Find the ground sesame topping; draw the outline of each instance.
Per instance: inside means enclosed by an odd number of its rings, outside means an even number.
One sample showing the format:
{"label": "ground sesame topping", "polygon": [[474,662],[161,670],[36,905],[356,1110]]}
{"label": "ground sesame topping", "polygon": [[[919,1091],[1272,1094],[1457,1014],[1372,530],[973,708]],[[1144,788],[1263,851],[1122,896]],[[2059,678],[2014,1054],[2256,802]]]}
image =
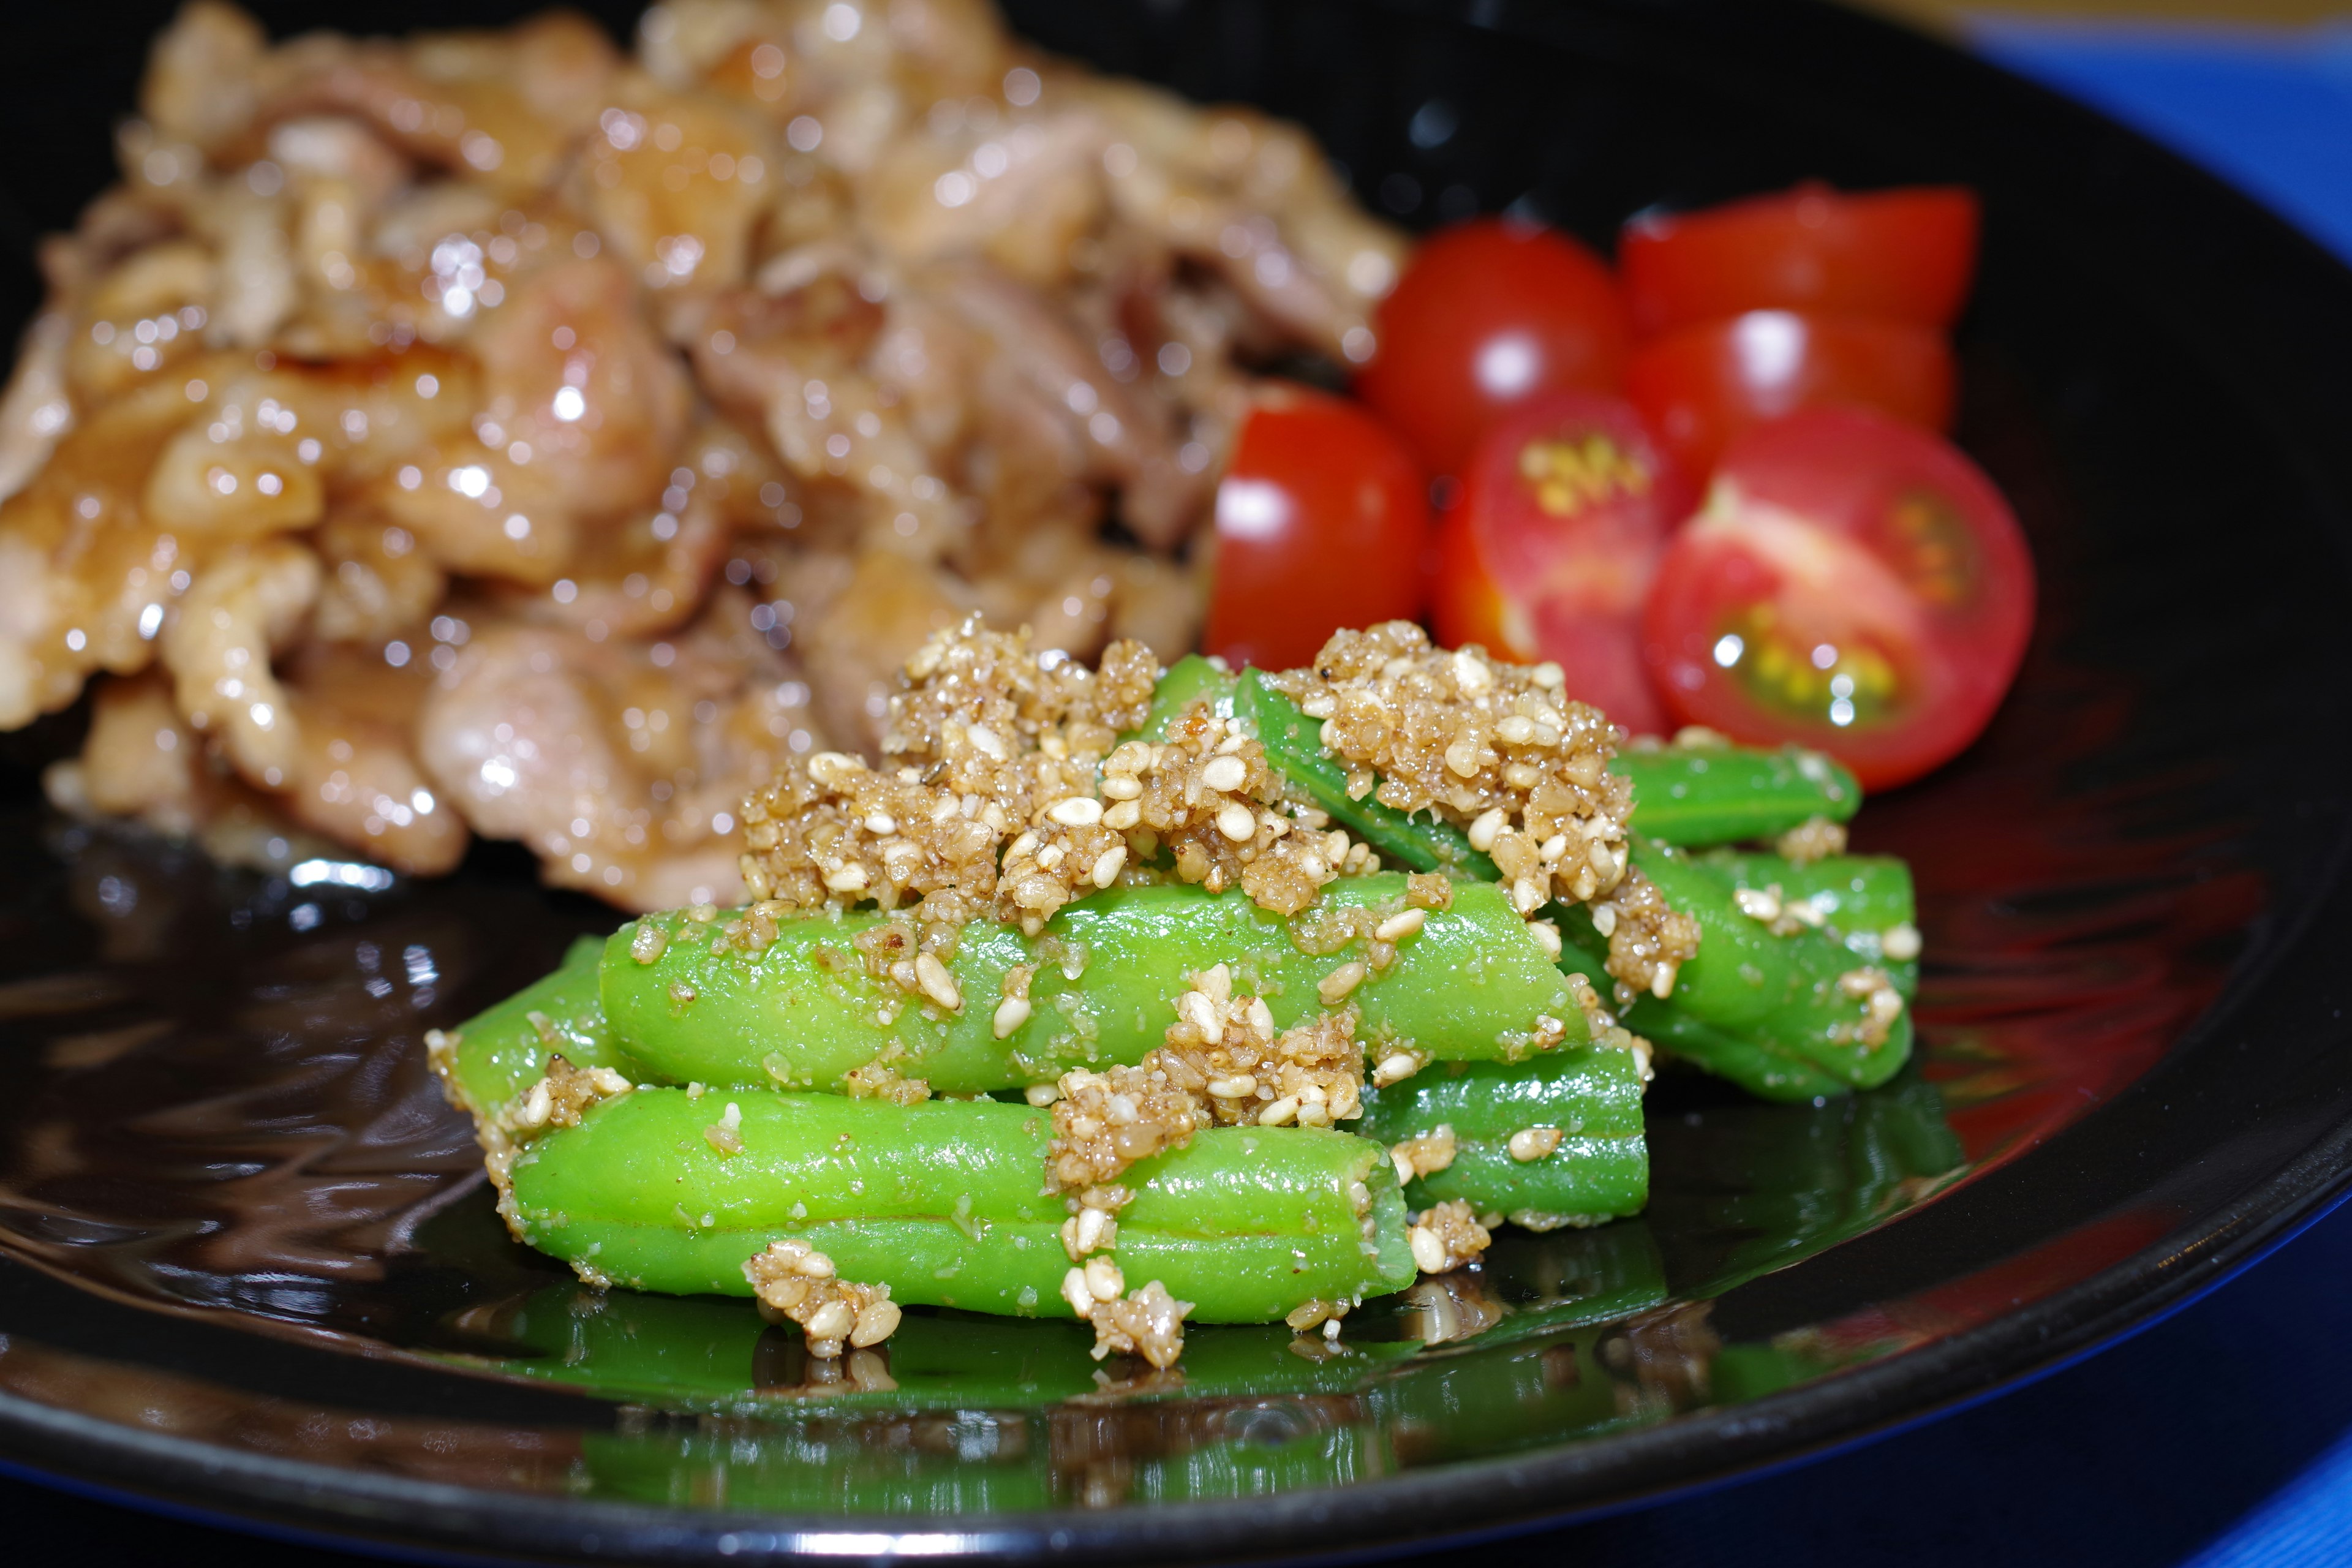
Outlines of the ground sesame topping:
{"label": "ground sesame topping", "polygon": [[762,1314],[772,1321],[790,1321],[803,1328],[810,1355],[824,1358],[840,1357],[845,1345],[865,1349],[889,1338],[900,1322],[901,1310],[890,1300],[887,1284],[869,1285],[839,1279],[831,1258],[798,1239],[781,1239],[743,1264],[743,1276],[752,1285]]}
{"label": "ground sesame topping", "polygon": [[1096,1300],[1080,1315],[1088,1318],[1097,1335],[1091,1354],[1098,1361],[1113,1353],[1139,1355],[1155,1368],[1167,1369],[1180,1359],[1183,1345],[1182,1324],[1193,1304],[1176,1299],[1156,1279],[1119,1300]]}
{"label": "ground sesame topping", "polygon": [[1874,966],[1865,966],[1841,973],[1836,984],[1842,994],[1863,1002],[1863,1017],[1857,1022],[1841,1022],[1831,1026],[1831,1038],[1853,1043],[1874,1049],[1885,1045],[1904,1009],[1904,1001],[1889,974]]}
{"label": "ground sesame topping", "polygon": [[640,921],[628,947],[632,959],[639,964],[651,964],[661,957],[667,945],[667,937],[664,929],[655,922]]}
{"label": "ground sesame topping", "polygon": [[610,1068],[575,1068],[560,1055],[550,1057],[545,1076],[521,1095],[501,1120],[506,1131],[522,1138],[551,1129],[571,1128],[579,1125],[583,1111],[603,1100],[630,1093],[634,1087],[626,1078]]}
{"label": "ground sesame topping", "polygon": [[1820,816],[1816,816],[1780,835],[1774,846],[1780,856],[1801,867],[1827,857],[1844,853],[1848,844],[1848,832],[1845,826]]}
{"label": "ground sesame topping", "polygon": [[1364,1049],[1354,1035],[1359,1017],[1353,1007],[1318,1015],[1277,1036],[1265,1000],[1236,994],[1228,966],[1221,964],[1191,976],[1191,987],[1177,999],[1177,1019],[1149,1059],[1163,1066],[1172,1082],[1198,1093],[1211,1121],[1219,1125],[1239,1124],[1325,1126],[1360,1116],[1364,1069]]}
{"label": "ground sesame topping", "polygon": [[1538,669],[1500,663],[1475,649],[1440,651],[1410,622],[1391,622],[1369,629],[1335,633],[1309,668],[1272,676],[1268,681],[1322,723],[1322,745],[1349,768],[1349,791],[1406,812],[1428,810],[1467,828],[1473,846],[1493,857],[1525,915],[1554,898],[1583,902],[1613,888],[1625,874],[1624,826],[1631,810],[1631,784],[1606,770],[1622,737],[1600,712],[1561,697]]}
{"label": "ground sesame topping", "polygon": [[1471,1205],[1462,1200],[1446,1200],[1414,1216],[1408,1230],[1408,1240],[1417,1269],[1425,1275],[1443,1275],[1462,1268],[1480,1258],[1491,1242],[1491,1232],[1480,1221]]}
{"label": "ground sesame topping", "polygon": [[1701,929],[1694,917],[1672,908],[1659,889],[1638,870],[1628,869],[1606,900],[1592,907],[1594,926],[1609,942],[1607,966],[1622,1005],[1645,992],[1662,1000],[1671,995],[1680,966],[1696,954]]}
{"label": "ground sesame topping", "polygon": [[1390,1149],[1391,1158],[1396,1168],[1401,1184],[1418,1177],[1443,1171],[1452,1165],[1457,1152],[1457,1139],[1452,1125],[1442,1123],[1432,1131],[1398,1142]]}
{"label": "ground sesame topping", "polygon": [[726,1106],[720,1121],[703,1129],[705,1140],[723,1157],[730,1157],[742,1152],[743,1143],[740,1134],[741,1114],[739,1103],[730,1101]]}
{"label": "ground sesame topping", "polygon": [[1109,1183],[1131,1164],[1168,1148],[1182,1146],[1210,1117],[1192,1087],[1171,1082],[1171,1075],[1156,1050],[1139,1065],[1114,1067],[1102,1074],[1080,1068],[1064,1075],[1058,1082],[1059,1096],[1053,1106],[1053,1135],[1047,1153],[1047,1174],[1057,1189],[1071,1191]]}

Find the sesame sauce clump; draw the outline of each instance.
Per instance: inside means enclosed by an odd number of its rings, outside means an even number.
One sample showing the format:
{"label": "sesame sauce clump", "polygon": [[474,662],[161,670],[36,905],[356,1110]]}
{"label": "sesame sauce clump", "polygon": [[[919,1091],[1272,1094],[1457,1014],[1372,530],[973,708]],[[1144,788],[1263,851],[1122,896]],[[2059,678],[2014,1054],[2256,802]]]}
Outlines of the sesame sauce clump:
{"label": "sesame sauce clump", "polygon": [[1566,697],[1557,665],[1517,666],[1495,660],[1478,647],[1440,651],[1418,626],[1400,621],[1333,635],[1309,668],[1270,677],[1269,682],[1321,723],[1321,744],[1349,768],[1350,792],[1403,812],[1429,811],[1465,828],[1473,846],[1491,857],[1522,916],[1531,916],[1549,900],[1591,904],[1611,946],[1609,969],[1623,994],[1670,994],[1675,973],[1697,951],[1697,923],[1672,910],[1631,862],[1625,836],[1633,805],[1631,782],[1607,770],[1624,737],[1600,711]]}
{"label": "sesame sauce clump", "polygon": [[870,1285],[840,1279],[832,1258],[799,1239],[782,1239],[742,1264],[743,1276],[752,1287],[762,1314],[773,1322],[790,1321],[803,1328],[810,1355],[828,1359],[841,1356],[845,1345],[864,1349],[887,1340],[901,1322],[901,1309],[891,1300],[887,1284]]}

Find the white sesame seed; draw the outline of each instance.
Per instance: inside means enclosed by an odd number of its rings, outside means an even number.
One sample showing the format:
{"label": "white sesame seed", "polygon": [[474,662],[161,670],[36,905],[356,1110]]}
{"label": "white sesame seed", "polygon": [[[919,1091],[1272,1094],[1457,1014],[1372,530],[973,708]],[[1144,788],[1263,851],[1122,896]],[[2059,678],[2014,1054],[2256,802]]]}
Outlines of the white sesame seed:
{"label": "white sesame seed", "polygon": [[852,864],[840,867],[824,879],[825,886],[834,891],[856,891],[864,889],[868,884],[867,873],[862,867]]}
{"label": "white sesame seed", "polygon": [[1122,832],[1135,827],[1140,822],[1140,807],[1138,802],[1132,799],[1120,801],[1108,809],[1102,818],[1103,826]]}
{"label": "white sesame seed", "polygon": [[1468,837],[1473,847],[1483,853],[1492,849],[1498,835],[1508,822],[1507,813],[1500,805],[1486,810],[1472,823],[1468,831]]}
{"label": "white sesame seed", "polygon": [[1090,1259],[1084,1267],[1084,1280],[1089,1294],[1097,1300],[1109,1301],[1118,1300],[1126,1291],[1122,1271],[1111,1258],[1098,1257]]}
{"label": "white sesame seed", "polygon": [[1612,936],[1617,924],[1618,915],[1616,908],[1611,904],[1601,904],[1592,907],[1590,912],[1594,926],[1599,934],[1605,940]]}
{"label": "white sesame seed", "polygon": [[1524,745],[1534,738],[1536,731],[1533,721],[1523,715],[1513,714],[1501,721],[1496,727],[1496,735],[1507,743]]}
{"label": "white sesame seed", "polygon": [[1221,834],[1229,840],[1238,843],[1248,841],[1255,837],[1256,829],[1255,816],[1248,807],[1238,803],[1232,803],[1220,809],[1216,818],[1216,825]]}
{"label": "white sesame seed", "polygon": [[1551,661],[1545,661],[1535,666],[1530,672],[1530,678],[1536,686],[1548,690],[1558,689],[1564,686],[1564,672],[1559,665]]}
{"label": "white sesame seed", "polygon": [[1361,962],[1350,961],[1338,966],[1318,984],[1318,994],[1326,1005],[1335,1005],[1351,993],[1366,977],[1367,968]]}
{"label": "white sesame seed", "polygon": [[804,1326],[804,1332],[809,1341],[845,1339],[855,1326],[856,1314],[846,1302],[839,1300],[828,1302],[813,1314]]}
{"label": "white sesame seed", "polygon": [[1551,1154],[1559,1147],[1565,1137],[1561,1130],[1555,1127],[1530,1127],[1513,1133],[1507,1142],[1507,1151],[1514,1162],[1529,1163]]}
{"label": "white sesame seed", "polygon": [[1244,1073],[1209,1081],[1207,1091],[1214,1098],[1234,1100],[1244,1099],[1255,1093],[1259,1084],[1254,1075]]}
{"label": "white sesame seed", "polygon": [[1052,820],[1065,826],[1092,826],[1101,821],[1105,810],[1098,800],[1084,796],[1073,796],[1056,804],[1046,813]]}
{"label": "white sesame seed", "polygon": [[1418,908],[1410,908],[1391,916],[1378,926],[1374,933],[1376,940],[1394,943],[1417,933],[1423,929],[1426,920],[1426,911]]}
{"label": "white sesame seed", "polygon": [[1408,1234],[1411,1251],[1417,1268],[1423,1273],[1434,1274],[1444,1272],[1447,1260],[1444,1247],[1434,1231],[1429,1227],[1417,1226],[1410,1228]]}
{"label": "white sesame seed", "polygon": [[1107,776],[1101,783],[1100,789],[1101,795],[1115,801],[1133,800],[1141,795],[1143,787],[1139,781],[1130,776]]}
{"label": "white sesame seed", "polygon": [[926,952],[917,955],[916,973],[923,992],[941,1007],[950,1012],[960,1011],[961,1005],[961,994],[951,974],[935,955]]}
{"label": "white sesame seed", "polygon": [[1264,997],[1252,997],[1245,1012],[1252,1028],[1258,1035],[1270,1037],[1274,1031],[1274,1022],[1270,1009]]}
{"label": "white sesame seed", "polygon": [[877,837],[887,837],[897,832],[897,822],[887,812],[877,809],[869,813],[863,821],[867,831]]}
{"label": "white sesame seed", "polygon": [[1916,959],[1922,951],[1921,936],[1916,926],[1906,921],[1888,929],[1882,936],[1882,951],[1887,959],[1896,962],[1907,962]]}
{"label": "white sesame seed", "polygon": [[1095,862],[1090,874],[1090,879],[1096,888],[1106,889],[1117,879],[1127,858],[1127,847],[1123,844],[1116,845],[1103,852]]}
{"label": "white sesame seed", "polygon": [[973,747],[994,760],[1003,761],[1009,755],[1004,742],[985,725],[972,724],[966,731],[967,738]]}
{"label": "white sesame seed", "polygon": [[1223,1027],[1215,1004],[1211,997],[1197,990],[1189,990],[1179,996],[1178,1011],[1202,1036],[1206,1043],[1213,1046],[1222,1044],[1223,1037]]}
{"label": "white sesame seed", "polygon": [[1734,901],[1742,913],[1751,919],[1768,923],[1779,919],[1781,912],[1781,902],[1778,887],[1774,885],[1764,889],[1740,889],[1734,891]]}
{"label": "white sesame seed", "polygon": [[1479,750],[1474,742],[1465,737],[1455,741],[1448,746],[1444,753],[1444,762],[1450,771],[1464,778],[1475,778],[1479,771]]}
{"label": "white sesame seed", "polygon": [[1678,973],[1678,965],[1671,962],[1661,962],[1654,970],[1650,990],[1654,996],[1660,1000],[1664,1000],[1670,997],[1675,988]]}
{"label": "white sesame seed", "polygon": [[1239,790],[1247,780],[1247,764],[1237,755],[1225,754],[1213,757],[1202,768],[1200,775],[1202,783],[1209,788],[1223,792]]}
{"label": "white sesame seed", "polygon": [[1074,1266],[1066,1273],[1061,1289],[1061,1296],[1072,1308],[1076,1315],[1082,1319],[1089,1317],[1094,1304],[1094,1298],[1088,1287],[1085,1268]]}
{"label": "white sesame seed", "polygon": [[1563,950],[1562,939],[1557,926],[1548,921],[1536,921],[1527,922],[1528,931],[1550,962],[1558,963]]}
{"label": "white sesame seed", "polygon": [[1374,1068],[1373,1079],[1376,1086],[1384,1087],[1413,1076],[1422,1065],[1420,1058],[1409,1052],[1396,1052],[1381,1059]]}
{"label": "white sesame seed", "polygon": [[1007,997],[1002,1001],[993,1013],[992,1025],[993,1037],[998,1039],[1007,1038],[1025,1023],[1032,1015],[1032,1004],[1024,997]]}
{"label": "white sesame seed", "polygon": [[1285,1096],[1271,1102],[1260,1113],[1257,1120],[1261,1125],[1278,1126],[1290,1121],[1297,1115],[1299,1101],[1297,1096]]}

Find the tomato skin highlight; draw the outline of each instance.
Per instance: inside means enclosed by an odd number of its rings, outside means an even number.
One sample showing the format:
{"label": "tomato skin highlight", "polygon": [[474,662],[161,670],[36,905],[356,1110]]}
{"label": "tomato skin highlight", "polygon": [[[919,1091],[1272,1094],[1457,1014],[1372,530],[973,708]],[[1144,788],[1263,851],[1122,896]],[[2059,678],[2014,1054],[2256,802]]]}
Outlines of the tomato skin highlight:
{"label": "tomato skin highlight", "polygon": [[1761,309],[1813,310],[1903,321],[1940,330],[1948,328],[1964,305],[1973,276],[1980,222],[1980,203],[1966,186],[1915,186],[1867,193],[1841,193],[1810,181],[1786,193],[1748,198],[1690,213],[1640,216],[1624,227],[1619,248],[1621,276],[1634,329],[1645,337],[1693,323]]}
{"label": "tomato skin highlight", "polygon": [[1728,444],[1748,429],[1805,408],[1833,405],[1867,407],[1936,431],[1948,427],[1955,399],[1956,374],[1948,345],[1936,330],[1899,322],[1780,310],[1754,310],[1737,316],[1683,327],[1643,344],[1627,371],[1627,394],[1679,462],[1695,473],[1709,472]]}
{"label": "tomato skin highlight", "polygon": [[1664,703],[1676,718],[1754,743],[1796,742],[1826,752],[1853,769],[1866,789],[1887,789],[1929,772],[1963,750],[1988,724],[2022,660],[2033,618],[2034,582],[2031,555],[2015,518],[1991,481],[1958,451],[1929,433],[1858,409],[1815,409],[1754,430],[1726,453],[1704,508],[1669,545],[1643,615],[1643,655]]}
{"label": "tomato skin highlight", "polygon": [[1554,661],[1564,670],[1567,694],[1598,708],[1633,733],[1661,733],[1666,720],[1642,661],[1641,615],[1670,530],[1689,511],[1691,489],[1627,403],[1592,394],[1566,391],[1534,399],[1491,427],[1465,467],[1460,496],[1441,524],[1433,619],[1440,642],[1455,647],[1475,642],[1518,662]]}
{"label": "tomato skin highlight", "polygon": [[1481,431],[1509,408],[1543,393],[1571,388],[1614,393],[1622,384],[1631,333],[1622,297],[1607,263],[1580,242],[1559,231],[1513,219],[1483,217],[1451,226],[1422,242],[1374,317],[1376,354],[1355,377],[1355,391],[1411,441],[1431,474],[1458,473]]}
{"label": "tomato skin highlight", "polygon": [[1283,387],[1273,390],[1247,416],[1216,498],[1214,580],[1202,649],[1234,663],[1277,668],[1307,664],[1337,629],[1417,616],[1424,605],[1431,529],[1425,480],[1408,447],[1372,415],[1351,401],[1308,389]]}

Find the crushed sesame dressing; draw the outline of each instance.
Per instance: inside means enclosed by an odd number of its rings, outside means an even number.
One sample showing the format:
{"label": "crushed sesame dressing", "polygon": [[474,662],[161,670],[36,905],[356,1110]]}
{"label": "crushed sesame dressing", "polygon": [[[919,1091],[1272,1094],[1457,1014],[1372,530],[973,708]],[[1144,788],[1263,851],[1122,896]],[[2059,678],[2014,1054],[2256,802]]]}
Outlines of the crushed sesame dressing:
{"label": "crushed sesame dressing", "polygon": [[1844,854],[1848,845],[1848,831],[1845,826],[1821,816],[1816,816],[1780,835],[1775,842],[1776,852],[1796,865],[1806,865],[1830,856]]}
{"label": "crushed sesame dressing", "polygon": [[1408,1240],[1416,1268],[1424,1275],[1443,1275],[1465,1267],[1482,1256],[1491,1242],[1491,1233],[1467,1201],[1448,1199],[1414,1216],[1408,1230]]}
{"label": "crushed sesame dressing", "polygon": [[1095,1294],[1077,1314],[1090,1322],[1097,1336],[1091,1353],[1097,1361],[1114,1353],[1138,1355],[1155,1368],[1165,1370],[1181,1358],[1184,1341],[1182,1325],[1193,1304],[1173,1297],[1157,1279],[1130,1293],[1103,1299]]}
{"label": "crushed sesame dressing", "polygon": [[[631,1093],[635,1086],[623,1075],[609,1068],[577,1068],[559,1054],[549,1058],[543,1076],[503,1106],[484,1112],[467,1103],[455,1076],[456,1060],[463,1032],[435,1030],[426,1032],[427,1060],[451,1105],[473,1117],[478,1143],[484,1152],[486,1171],[498,1195],[497,1209],[514,1238],[527,1243],[520,1215],[512,1201],[510,1174],[513,1165],[529,1143],[550,1131],[576,1127],[588,1109],[600,1101]],[[535,1012],[526,1016],[544,1041],[556,1037],[553,1023]]]}
{"label": "crushed sesame dressing", "polygon": [[1466,829],[1472,846],[1491,857],[1522,916],[1533,916],[1551,900],[1591,904],[1610,946],[1610,971],[1627,1000],[1643,992],[1668,995],[1679,967],[1696,952],[1697,922],[1675,911],[1631,863],[1625,835],[1632,808],[1631,784],[1607,770],[1623,737],[1599,711],[1565,697],[1557,666],[1521,667],[1494,660],[1479,648],[1441,651],[1411,622],[1391,622],[1332,636],[1309,668],[1272,676],[1268,681],[1321,723],[1321,744],[1348,767],[1349,791],[1403,812],[1429,811]]}
{"label": "crushed sesame dressing", "polygon": [[832,1258],[803,1241],[790,1238],[776,1241],[742,1265],[744,1277],[752,1286],[761,1311],[771,1321],[791,1321],[803,1329],[812,1357],[839,1358],[846,1345],[865,1350],[887,1339],[900,1323],[901,1310],[890,1299],[887,1284],[868,1285],[840,1279]]}

